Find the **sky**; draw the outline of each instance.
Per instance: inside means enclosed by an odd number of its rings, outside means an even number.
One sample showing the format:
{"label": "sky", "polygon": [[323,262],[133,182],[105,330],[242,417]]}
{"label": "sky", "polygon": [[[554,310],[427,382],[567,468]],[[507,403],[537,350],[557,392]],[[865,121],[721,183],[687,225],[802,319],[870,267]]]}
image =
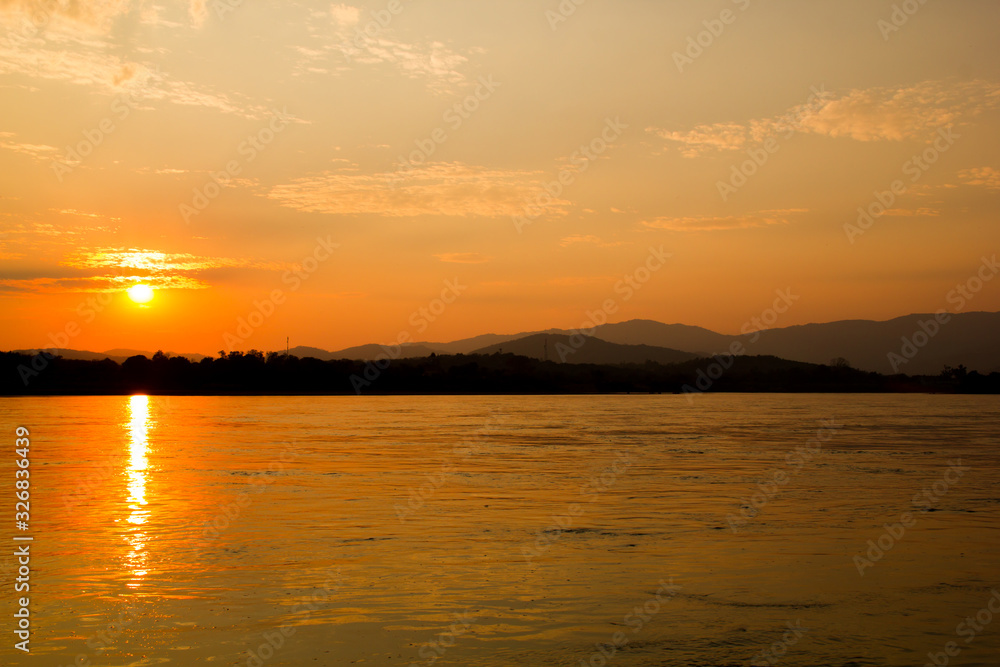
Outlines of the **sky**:
{"label": "sky", "polygon": [[[949,291],[974,281],[964,310],[1000,311],[1000,281],[978,284],[974,276],[1000,248],[1000,41],[1000,5],[994,1],[772,0],[562,0],[371,0],[362,3],[216,0],[0,0],[0,349],[60,347],[101,351],[117,348],[214,354],[223,349],[282,349],[286,342],[331,349],[400,338],[433,341],[643,318],[736,333],[786,293],[796,297],[773,327],[849,319],[885,319],[949,308]],[[153,287],[155,298],[143,305],[126,292],[138,283]]]}

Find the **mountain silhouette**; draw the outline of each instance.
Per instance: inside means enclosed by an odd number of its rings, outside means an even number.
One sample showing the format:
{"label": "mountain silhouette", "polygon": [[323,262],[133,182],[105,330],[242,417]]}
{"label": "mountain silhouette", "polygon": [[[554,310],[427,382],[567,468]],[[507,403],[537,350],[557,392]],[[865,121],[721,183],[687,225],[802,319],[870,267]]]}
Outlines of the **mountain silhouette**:
{"label": "mountain silhouette", "polygon": [[547,360],[562,363],[591,364],[607,365],[644,363],[650,361],[663,364],[672,364],[695,359],[697,355],[673,349],[644,345],[624,345],[608,342],[599,338],[582,336],[574,337],[557,334],[537,334],[493,345],[477,350],[474,354],[486,355],[498,353],[507,353],[539,360]]}
{"label": "mountain silhouette", "polygon": [[[856,369],[884,374],[936,375],[946,367],[989,373],[1000,371],[1000,313],[974,312],[948,315],[947,323],[939,323],[934,314],[913,314],[886,321],[852,320],[791,326],[738,335],[721,334],[701,327],[639,319],[595,327],[582,348],[565,356],[565,362],[607,364],[652,362],[673,363],[692,358],[728,354],[735,344],[747,355],[771,356],[792,361],[823,365],[845,361]],[[419,358],[431,355],[492,354],[501,351],[540,360],[544,354],[543,339],[549,337],[549,361],[562,361],[556,349],[560,345],[572,347],[569,338],[578,332],[562,328],[512,334],[486,334],[450,342],[420,342],[404,345],[392,358]],[[373,360],[388,353],[390,348],[375,343],[334,351],[302,346],[290,349],[292,356],[323,360]],[[50,353],[77,360],[111,360],[120,363],[133,356],[153,357],[151,352],[121,349],[98,352],[45,348]],[[201,354],[170,355],[201,361]],[[38,348],[14,352],[34,355]]]}

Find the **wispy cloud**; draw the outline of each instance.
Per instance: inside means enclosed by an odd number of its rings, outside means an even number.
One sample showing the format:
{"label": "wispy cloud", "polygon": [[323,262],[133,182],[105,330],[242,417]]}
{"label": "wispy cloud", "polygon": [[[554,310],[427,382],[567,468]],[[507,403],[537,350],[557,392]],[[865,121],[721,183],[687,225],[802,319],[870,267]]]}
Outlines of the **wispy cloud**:
{"label": "wispy cloud", "polygon": [[[19,243],[36,242],[40,239],[45,239],[65,244],[68,243],[79,244],[80,237],[92,233],[105,233],[114,231],[114,227],[106,226],[86,226],[78,224],[71,225],[47,223],[32,221],[34,222],[16,224],[5,228],[3,235],[9,238],[18,240]],[[119,219],[103,216],[98,216],[102,219],[116,223]],[[65,214],[70,214],[71,208],[59,212]]]}
{"label": "wispy cloud", "polygon": [[905,217],[939,217],[941,211],[927,207],[921,207],[916,209],[895,208],[887,210],[882,214],[886,216]]}
{"label": "wispy cloud", "polygon": [[990,167],[982,167],[964,170],[959,173],[959,176],[966,185],[981,186],[993,190],[1000,190],[1000,170]]}
{"label": "wispy cloud", "polygon": [[359,23],[361,14],[360,8],[342,3],[331,5],[330,12],[330,17],[335,27],[343,31],[352,31],[355,26]]}
{"label": "wispy cloud", "polygon": [[117,19],[127,14],[131,9],[129,0],[65,0],[61,1],[43,0],[0,0],[0,18],[8,30],[17,30],[26,31],[60,27],[106,33]]}
{"label": "wispy cloud", "polygon": [[808,213],[808,209],[783,209],[779,210],[767,210],[743,215],[723,216],[662,217],[640,223],[649,228],[683,232],[699,232],[722,231],[741,229],[761,228],[789,224],[794,216]]}
{"label": "wispy cloud", "polygon": [[95,219],[106,220],[113,222],[120,222],[122,218],[115,217],[111,217],[98,213],[92,213],[79,211],[75,209],[49,209],[50,211],[65,215]]}
{"label": "wispy cloud", "polygon": [[406,77],[426,81],[429,88],[438,92],[453,92],[469,79],[463,67],[469,62],[470,53],[480,53],[481,48],[466,54],[459,53],[437,39],[409,43],[399,38],[391,25],[383,27],[370,16],[366,17],[372,24],[365,22],[361,9],[347,4],[337,3],[331,5],[328,12],[315,11],[309,29],[314,42],[312,46],[292,46],[299,59],[296,75],[320,74],[325,75],[345,73],[359,66],[390,65]]}
{"label": "wispy cloud", "polygon": [[293,263],[241,258],[198,256],[186,253],[167,253],[145,249],[127,249],[99,248],[78,250],[67,255],[57,265],[44,271],[49,275],[0,280],[0,292],[110,292],[123,290],[139,281],[146,283],[157,289],[206,289],[211,286],[204,276],[206,272],[219,269],[240,269],[270,271],[286,271],[297,267]]}
{"label": "wispy cloud", "polygon": [[699,125],[689,130],[679,130],[651,127],[646,130],[677,145],[682,155],[691,158],[713,153],[745,149],[768,138],[796,131],[836,138],[848,138],[862,142],[883,141],[926,140],[938,128],[966,122],[987,110],[1000,107],[1000,84],[978,80],[963,83],[931,81],[909,86],[856,89],[842,95],[826,93],[811,102],[795,106],[778,117]]}
{"label": "wispy cloud", "polygon": [[[0,37],[0,75],[23,75],[30,78],[86,87],[100,94],[111,96],[127,94],[142,104],[158,101],[187,106],[193,106],[254,119],[265,118],[269,113],[267,109],[233,93],[222,93],[205,86],[172,78],[151,64],[125,59],[115,53],[116,49],[103,35],[79,32],[76,22],[60,30],[48,24],[43,31],[16,39]],[[100,3],[69,3],[74,6]]]}
{"label": "wispy cloud", "polygon": [[[150,2],[134,2],[130,0],[0,0],[0,22],[8,29],[26,33],[43,30],[59,30],[100,34],[110,34],[117,22],[137,13],[141,23],[163,27],[181,27],[181,23],[162,18],[167,9],[179,17],[186,11],[181,2],[179,7],[168,7]],[[188,0],[186,12],[192,24],[199,28],[208,16],[206,0]]]}
{"label": "wispy cloud", "polygon": [[355,165],[336,171],[327,171],[274,187],[267,196],[285,206],[307,212],[344,215],[365,214],[396,217],[438,216],[503,217],[523,212],[524,201],[538,192],[542,185],[539,172],[516,170],[497,170],[457,163],[439,163],[394,174],[362,174]]}
{"label": "wispy cloud", "polygon": [[55,293],[78,292],[97,293],[122,291],[140,281],[156,289],[178,289],[195,290],[206,289],[210,286],[202,280],[185,275],[165,276],[132,275],[124,274],[118,275],[100,275],[81,277],[51,278],[47,277],[26,279],[0,280],[0,292]]}
{"label": "wispy cloud", "polygon": [[560,246],[567,247],[578,244],[586,244],[595,245],[601,247],[613,247],[622,245],[626,242],[616,241],[618,242],[609,242],[605,241],[599,237],[592,235],[574,235],[560,239]]}
{"label": "wispy cloud", "polygon": [[16,137],[15,133],[7,132],[0,132],[0,150],[6,150],[25,155],[37,160],[50,160],[58,154],[58,148],[43,144],[38,144],[9,140]]}
{"label": "wispy cloud", "polygon": [[146,271],[155,274],[202,271],[221,268],[246,268],[278,271],[291,269],[294,265],[287,263],[241,258],[207,257],[183,253],[167,253],[143,249],[95,249],[71,253],[60,264],[64,266],[89,269],[113,267]]}

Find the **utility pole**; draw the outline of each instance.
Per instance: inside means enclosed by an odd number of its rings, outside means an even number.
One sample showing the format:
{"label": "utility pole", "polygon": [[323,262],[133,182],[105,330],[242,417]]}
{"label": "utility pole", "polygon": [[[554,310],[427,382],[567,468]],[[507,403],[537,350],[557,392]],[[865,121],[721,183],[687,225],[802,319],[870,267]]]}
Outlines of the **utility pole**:
{"label": "utility pole", "polygon": [[289,337],[286,336],[286,359],[289,355]]}

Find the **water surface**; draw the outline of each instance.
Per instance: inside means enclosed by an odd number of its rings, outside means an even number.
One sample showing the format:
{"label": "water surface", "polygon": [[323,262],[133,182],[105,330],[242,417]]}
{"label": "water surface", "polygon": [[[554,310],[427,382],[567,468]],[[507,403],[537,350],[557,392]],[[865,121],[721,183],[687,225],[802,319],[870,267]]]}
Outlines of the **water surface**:
{"label": "water surface", "polygon": [[[704,395],[690,404],[685,396],[405,398],[131,397],[15,398],[0,403],[11,451],[18,424],[32,431],[32,655],[16,652],[7,626],[0,661],[4,665],[349,665],[627,665],[744,666],[775,644],[771,659],[790,665],[921,665],[954,640],[962,650],[949,664],[995,666],[1000,658],[1000,624],[981,626],[970,644],[955,634],[958,623],[982,610],[1000,584],[1000,457],[1000,402],[994,397],[846,395]],[[913,523],[861,577],[856,560],[907,511]],[[5,556],[3,607],[9,620],[14,609],[14,559]],[[0,476],[13,480],[12,454],[0,461]],[[913,499],[927,487],[934,501]]]}

